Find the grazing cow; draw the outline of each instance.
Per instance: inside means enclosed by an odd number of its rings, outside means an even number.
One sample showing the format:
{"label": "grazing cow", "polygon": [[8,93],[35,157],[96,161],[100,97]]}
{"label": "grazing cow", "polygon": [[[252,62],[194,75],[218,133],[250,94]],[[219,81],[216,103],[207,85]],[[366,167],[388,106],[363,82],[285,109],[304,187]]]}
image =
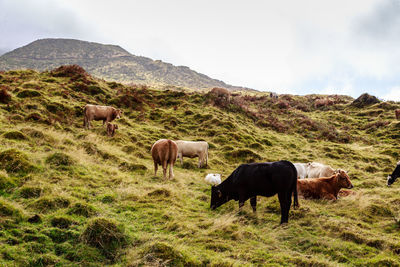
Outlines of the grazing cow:
{"label": "grazing cow", "polygon": [[337,200],[338,193],[341,188],[346,188],[350,189],[354,187],[353,186],[346,172],[342,170],[337,171],[339,172],[330,177],[326,177],[310,179],[302,179],[297,181],[297,186],[299,194],[305,198],[320,199]]}
{"label": "grazing cow", "polygon": [[395,112],[396,119],[399,120],[400,118],[400,109],[396,109]]}
{"label": "grazing cow", "polygon": [[177,140],[179,141],[175,141],[178,146],[178,159],[179,157],[182,165],[183,163],[183,157],[187,157],[192,158],[198,157],[199,158],[198,167],[200,168],[204,166],[204,163],[206,167],[208,163],[208,149],[209,147],[207,142],[203,141],[199,141],[197,142],[193,141],[189,141]]}
{"label": "grazing cow", "polygon": [[210,93],[219,97],[224,97],[229,98],[230,94],[231,95],[230,91],[224,88],[220,88],[217,87],[213,88],[210,92]]}
{"label": "grazing cow", "polygon": [[303,179],[307,177],[308,173],[308,164],[306,163],[294,163],[295,168],[296,166],[297,174],[299,179]]}
{"label": "grazing cow", "polygon": [[90,121],[94,120],[99,121],[97,120],[102,120],[103,122],[103,126],[106,122],[110,122],[117,118],[118,120],[121,116],[123,112],[119,109],[115,109],[114,107],[108,106],[104,106],[87,104],[83,109],[84,117],[84,125],[88,130],[91,126]]}
{"label": "grazing cow", "polygon": [[174,141],[167,139],[160,139],[153,144],[151,148],[151,152],[154,163],[155,173],[156,176],[158,165],[161,165],[163,169],[163,176],[165,180],[166,178],[166,173],[168,165],[170,165],[169,170],[169,179],[174,178],[173,170],[173,166],[175,163],[177,155],[178,148],[176,143]]}
{"label": "grazing cow", "polygon": [[308,163],[308,178],[331,177],[329,176],[331,176],[337,172],[337,170],[335,170],[329,166],[316,162],[310,162],[312,163]]}
{"label": "grazing cow", "polygon": [[213,210],[232,199],[239,201],[239,209],[243,206],[245,201],[249,198],[254,213],[256,210],[256,199],[257,195],[269,197],[278,194],[281,210],[281,223],[287,223],[290,207],[292,202],[291,197],[294,196],[294,207],[298,207],[297,190],[297,173],[296,169],[292,163],[288,161],[278,161],[276,162],[243,164],[234,170],[231,175],[218,186],[212,186],[211,193],[211,201],[210,208]]}
{"label": "grazing cow", "polygon": [[205,178],[205,182],[207,183],[215,186],[221,184],[221,175],[219,174],[208,174]]}
{"label": "grazing cow", "polygon": [[389,186],[395,182],[396,180],[400,175],[400,161],[398,162],[396,167],[391,175],[388,175],[387,180],[387,186]]}
{"label": "grazing cow", "polygon": [[276,93],[272,92],[270,92],[270,98],[274,99],[278,99],[278,95]]}
{"label": "grazing cow", "polygon": [[116,129],[118,129],[118,125],[116,124],[112,124],[108,122],[107,123],[107,134],[109,137],[113,137],[115,134]]}

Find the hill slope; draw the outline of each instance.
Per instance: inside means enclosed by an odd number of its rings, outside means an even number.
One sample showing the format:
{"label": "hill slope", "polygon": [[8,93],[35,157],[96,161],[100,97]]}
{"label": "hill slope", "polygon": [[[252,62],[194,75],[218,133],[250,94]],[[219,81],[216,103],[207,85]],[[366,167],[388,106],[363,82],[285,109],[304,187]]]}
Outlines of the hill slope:
{"label": "hill slope", "polygon": [[[398,266],[400,261],[400,225],[399,221],[400,185],[398,180],[392,187],[387,188],[385,178],[393,169],[399,158],[399,122],[394,119],[393,109],[400,107],[399,103],[380,103],[359,109],[351,106],[352,98],[332,95],[336,102],[332,105],[315,108],[313,104],[319,96],[314,95],[302,97],[285,95],[275,101],[262,94],[221,98],[209,94],[160,91],[145,87],[130,87],[94,79],[77,68],[62,68],[54,72],[14,71],[0,73],[0,134],[0,266],[44,266],[58,264],[62,266],[102,266],[108,263],[117,266],[161,265],[172,266],[243,266],[266,265],[311,266]],[[221,173],[224,180],[240,163],[255,161],[273,161],[282,159],[298,162],[318,161],[348,170],[356,195],[344,197],[335,202],[300,200],[301,209],[290,211],[289,225],[279,226],[280,210],[277,197],[259,198],[258,214],[253,214],[248,202],[239,213],[237,203],[232,201],[213,211],[209,210],[210,188],[203,180],[206,173]],[[185,159],[184,165],[175,164],[175,180],[162,180],[160,171],[155,177],[149,151],[151,144],[159,138],[206,140],[210,143],[209,169],[196,169],[196,159]],[[87,103],[108,104],[123,108],[123,118],[117,121],[119,128],[114,138],[108,138],[100,122],[95,122],[92,130],[83,129],[82,107]]]}
{"label": "hill slope", "polygon": [[27,45],[7,53],[0,57],[0,70],[27,69],[33,69],[41,71],[55,68],[61,65],[72,64],[77,64],[85,68],[88,72],[97,77],[120,82],[129,83],[160,85],[171,85],[195,89],[200,89],[216,87],[222,87],[234,90],[240,90],[245,88],[228,85],[221,81],[209,77],[203,74],[196,72],[185,66],[177,66],[157,60],[155,61],[149,58],[132,55],[121,47],[113,45],[105,45],[97,43],[68,39],[41,39],[33,42]]}

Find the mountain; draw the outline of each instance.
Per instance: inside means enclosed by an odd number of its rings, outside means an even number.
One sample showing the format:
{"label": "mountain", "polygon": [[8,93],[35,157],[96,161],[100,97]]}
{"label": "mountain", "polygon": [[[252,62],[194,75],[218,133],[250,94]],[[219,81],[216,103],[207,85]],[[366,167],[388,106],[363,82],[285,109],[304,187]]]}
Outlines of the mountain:
{"label": "mountain", "polygon": [[188,67],[184,66],[175,66],[169,63],[140,56],[133,55],[119,46],[113,45],[108,45],[71,39],[41,39],[7,53],[0,57],[0,70],[27,69],[33,69],[41,71],[53,69],[61,65],[74,64],[78,64],[94,76],[116,82],[155,85],[171,85],[195,89],[203,89],[215,87],[222,87],[234,90],[242,90],[247,88],[231,86],[219,80],[213,79],[205,75],[192,70]]}

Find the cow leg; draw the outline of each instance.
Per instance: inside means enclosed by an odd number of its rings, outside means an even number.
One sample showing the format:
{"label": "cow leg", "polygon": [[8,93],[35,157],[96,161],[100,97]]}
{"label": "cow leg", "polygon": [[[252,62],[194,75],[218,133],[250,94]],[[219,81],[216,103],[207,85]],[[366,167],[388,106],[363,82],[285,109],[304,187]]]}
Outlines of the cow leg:
{"label": "cow leg", "polygon": [[154,168],[155,172],[154,170],[154,175],[155,177],[157,172],[158,166],[157,162],[154,162]]}
{"label": "cow leg", "polygon": [[279,199],[281,210],[281,224],[286,223],[288,223],[289,212],[291,204],[291,192],[281,192],[277,194]]}
{"label": "cow leg", "polygon": [[243,207],[246,200],[245,196],[239,192],[239,209],[240,211],[242,207]]}
{"label": "cow leg", "polygon": [[202,160],[200,156],[199,157],[198,168],[201,168],[202,166]]}
{"label": "cow leg", "polygon": [[250,198],[250,203],[254,213],[255,212],[256,212],[257,199],[255,195],[254,197]]}
{"label": "cow leg", "polygon": [[182,153],[179,153],[178,156],[180,159],[181,165],[183,165],[183,157]]}
{"label": "cow leg", "polygon": [[173,179],[174,177],[173,168],[173,164],[171,163],[169,167],[169,179]]}
{"label": "cow leg", "polygon": [[168,165],[167,167],[167,162],[163,162],[162,166],[163,170],[163,176],[165,180],[167,179],[166,172],[167,174],[167,169]]}
{"label": "cow leg", "polygon": [[333,194],[326,194],[322,197],[325,199],[330,200],[337,200],[337,196],[336,198]]}

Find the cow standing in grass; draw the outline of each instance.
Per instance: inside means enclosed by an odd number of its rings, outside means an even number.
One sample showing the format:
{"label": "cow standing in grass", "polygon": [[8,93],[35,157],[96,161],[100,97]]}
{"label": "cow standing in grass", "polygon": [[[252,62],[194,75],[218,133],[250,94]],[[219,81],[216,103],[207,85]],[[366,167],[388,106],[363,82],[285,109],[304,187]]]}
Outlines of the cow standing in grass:
{"label": "cow standing in grass", "polygon": [[178,149],[177,145],[174,141],[167,139],[160,139],[153,144],[151,148],[151,152],[154,163],[155,173],[156,176],[158,165],[161,165],[163,169],[163,176],[165,180],[166,178],[166,174],[168,165],[170,165],[169,170],[169,179],[170,179],[174,178],[173,169],[177,156],[177,153]]}
{"label": "cow standing in grass", "polygon": [[207,142],[203,141],[189,141],[177,140],[176,143],[178,147],[178,157],[180,160],[182,165],[183,163],[183,157],[187,157],[192,158],[199,157],[198,168],[204,167],[202,166],[207,166],[208,162],[208,150],[209,146]]}
{"label": "cow standing in grass", "polygon": [[399,120],[400,118],[400,109],[396,109],[395,112],[396,119]]}
{"label": "cow standing in grass", "polygon": [[312,178],[306,179],[301,179],[297,181],[297,187],[299,195],[305,198],[319,199],[336,200],[340,189],[345,188],[351,189],[353,186],[351,182],[347,173],[342,170],[338,170],[338,172],[330,177],[315,178],[311,179]]}
{"label": "cow standing in grass", "polygon": [[95,120],[97,121],[102,120],[103,122],[103,126],[105,125],[104,124],[120,118],[123,112],[119,109],[115,109],[114,107],[108,106],[104,106],[87,104],[83,109],[84,119],[84,127],[88,129],[92,127],[90,121]]}
{"label": "cow standing in grass", "polygon": [[212,186],[211,195],[211,202],[210,206],[213,210],[232,199],[239,201],[239,209],[243,206],[245,201],[249,199],[254,212],[256,211],[256,199],[257,195],[269,197],[278,194],[281,210],[281,223],[287,223],[293,194],[294,198],[294,206],[298,207],[297,190],[297,172],[295,167],[290,161],[278,161],[276,162],[243,164],[233,171],[231,175],[218,186]]}
{"label": "cow standing in grass", "polygon": [[112,124],[108,122],[107,123],[107,134],[109,137],[113,137],[115,135],[115,131],[118,129],[118,125],[116,124]]}
{"label": "cow standing in grass", "polygon": [[392,174],[387,177],[387,186],[389,186],[395,182],[396,180],[400,175],[400,160],[397,164],[396,168],[395,169]]}

